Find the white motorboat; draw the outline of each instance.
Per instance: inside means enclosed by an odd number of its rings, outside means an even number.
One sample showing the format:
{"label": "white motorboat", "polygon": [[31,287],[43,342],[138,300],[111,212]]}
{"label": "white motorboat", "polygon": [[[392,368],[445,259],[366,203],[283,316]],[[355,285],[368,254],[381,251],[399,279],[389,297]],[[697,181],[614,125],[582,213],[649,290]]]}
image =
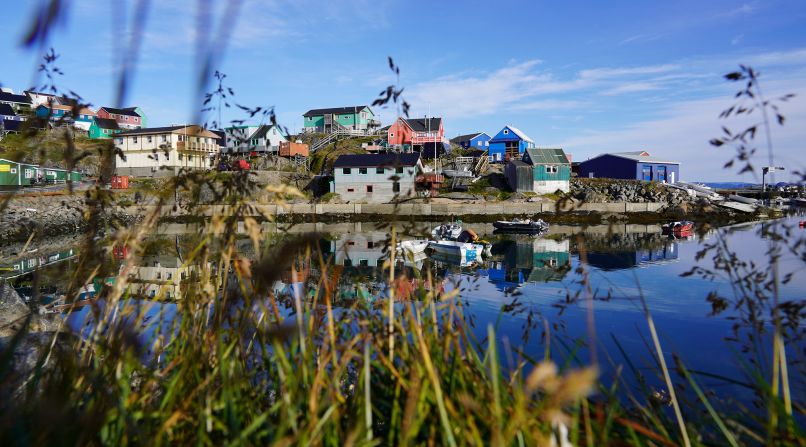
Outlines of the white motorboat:
{"label": "white motorboat", "polygon": [[445,239],[454,240],[459,237],[463,230],[461,220],[453,223],[443,224],[438,226],[432,230],[432,235],[435,240],[440,240]]}
{"label": "white motorboat", "polygon": [[403,240],[397,244],[397,252],[404,255],[404,256],[415,255],[423,253],[428,246],[430,241],[423,239],[416,239],[414,240]]}

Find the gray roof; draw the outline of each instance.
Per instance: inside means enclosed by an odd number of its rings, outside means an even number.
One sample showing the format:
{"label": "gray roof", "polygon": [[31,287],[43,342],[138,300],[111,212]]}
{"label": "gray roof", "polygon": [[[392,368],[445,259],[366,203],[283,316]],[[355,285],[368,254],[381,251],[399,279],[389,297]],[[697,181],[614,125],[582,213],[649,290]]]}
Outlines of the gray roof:
{"label": "gray roof", "polygon": [[568,159],[562,148],[530,148],[525,151],[532,165],[539,164],[569,164]]}
{"label": "gray roof", "polygon": [[116,130],[120,129],[118,125],[116,120],[112,119],[105,118],[93,117],[94,120],[98,128],[105,129],[109,129]]}
{"label": "gray roof", "polygon": [[0,115],[11,116],[16,116],[16,114],[13,109],[9,104],[5,103],[0,103]]}
{"label": "gray roof", "polygon": [[110,113],[120,115],[126,115],[130,116],[139,117],[140,115],[135,111],[136,107],[123,108],[101,107],[105,110]]}
{"label": "gray roof", "polygon": [[332,108],[312,109],[305,113],[302,117],[316,116],[330,114],[350,114],[362,111],[364,109],[369,107],[365,105],[358,105],[360,106],[340,107]]}
{"label": "gray roof", "polygon": [[422,132],[431,130],[432,131],[436,131],[439,129],[442,119],[433,117],[431,118],[417,118],[405,119],[406,123],[411,127],[413,131]]}
{"label": "gray roof", "polygon": [[22,103],[27,104],[31,104],[31,99],[25,95],[21,95],[5,92],[0,91],[0,102]]}
{"label": "gray roof", "polygon": [[676,161],[670,161],[668,160],[650,156],[648,152],[644,151],[633,151],[629,152],[621,152],[606,154],[602,155],[610,155],[631,160],[641,162],[653,163],[672,164],[681,164]]}
{"label": "gray roof", "polygon": [[379,154],[348,154],[339,156],[333,164],[333,168],[348,167],[378,167],[387,166],[391,167],[398,166],[416,166],[420,158],[420,153],[406,153],[402,154],[388,153],[383,153]]}
{"label": "gray roof", "polygon": [[282,130],[277,125],[262,125],[247,139],[261,139],[265,138],[269,131],[274,127],[280,129],[280,134],[284,136]]}
{"label": "gray roof", "polygon": [[450,140],[451,143],[458,144],[469,141],[478,136],[484,134],[484,132],[478,132],[474,133],[463,135],[458,136],[451,139]]}

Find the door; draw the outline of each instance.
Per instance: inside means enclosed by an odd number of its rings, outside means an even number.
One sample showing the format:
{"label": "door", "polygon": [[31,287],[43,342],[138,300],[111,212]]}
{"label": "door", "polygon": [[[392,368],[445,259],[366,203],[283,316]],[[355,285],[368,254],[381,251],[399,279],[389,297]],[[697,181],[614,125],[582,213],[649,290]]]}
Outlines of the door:
{"label": "door", "polygon": [[666,169],[668,169],[664,166],[660,166],[656,168],[657,174],[657,181],[662,182],[666,182],[667,178],[667,173]]}
{"label": "door", "polygon": [[642,168],[642,180],[647,181],[651,181],[652,179],[652,167],[648,165],[643,165]]}

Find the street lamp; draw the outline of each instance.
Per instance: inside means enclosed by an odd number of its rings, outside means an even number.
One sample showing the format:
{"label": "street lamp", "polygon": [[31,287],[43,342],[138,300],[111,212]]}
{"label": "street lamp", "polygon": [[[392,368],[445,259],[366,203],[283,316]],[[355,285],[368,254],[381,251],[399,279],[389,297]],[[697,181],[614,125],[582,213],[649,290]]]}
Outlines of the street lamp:
{"label": "street lamp", "polygon": [[762,168],[762,192],[766,192],[766,175],[769,173],[773,173],[777,171],[783,171],[786,169],[783,167],[777,167],[767,166]]}

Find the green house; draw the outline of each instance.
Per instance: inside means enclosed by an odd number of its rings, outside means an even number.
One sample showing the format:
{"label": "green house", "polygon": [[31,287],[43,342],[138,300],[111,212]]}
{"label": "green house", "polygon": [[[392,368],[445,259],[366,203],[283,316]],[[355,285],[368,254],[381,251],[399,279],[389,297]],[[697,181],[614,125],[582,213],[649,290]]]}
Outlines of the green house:
{"label": "green house", "polygon": [[524,151],[521,160],[511,160],[504,171],[511,189],[517,192],[532,192],[540,194],[550,194],[559,191],[566,192],[570,191],[571,163],[562,149],[545,149],[529,148]]}
{"label": "green house", "polygon": [[113,135],[120,132],[121,130],[117,123],[114,119],[94,117],[88,132],[89,139],[111,139]]}
{"label": "green house", "polygon": [[0,159],[0,188],[28,186],[32,185],[36,181],[37,175],[37,166],[32,164],[22,163],[4,159]]}
{"label": "green house", "polygon": [[360,106],[340,107],[334,108],[314,109],[310,110],[303,115],[304,123],[302,131],[316,133],[345,133],[361,135],[369,134],[380,128],[380,121],[376,119],[374,113],[370,107],[365,105]]}

